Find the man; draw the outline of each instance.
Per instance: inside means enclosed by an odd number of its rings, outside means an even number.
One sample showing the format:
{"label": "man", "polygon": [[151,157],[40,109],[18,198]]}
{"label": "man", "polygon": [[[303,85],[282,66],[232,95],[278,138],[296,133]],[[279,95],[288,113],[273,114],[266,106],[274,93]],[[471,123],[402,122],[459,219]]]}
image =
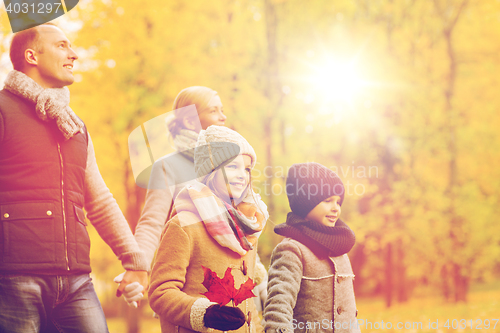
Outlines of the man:
{"label": "man", "polygon": [[14,34],[11,46],[10,55],[14,68],[5,81],[5,88],[0,91],[0,332],[108,332],[106,321],[89,275],[91,270],[89,256],[90,244],[83,208],[87,211],[88,217],[101,236],[119,258],[127,271],[117,291],[118,297],[129,283],[138,282],[147,290],[147,263],[135,240],[123,215],[101,176],[96,163],[92,142],[83,123],[69,107],[69,91],[67,86],[74,82],[73,63],[78,57],[64,33],[57,26],[48,23]]}

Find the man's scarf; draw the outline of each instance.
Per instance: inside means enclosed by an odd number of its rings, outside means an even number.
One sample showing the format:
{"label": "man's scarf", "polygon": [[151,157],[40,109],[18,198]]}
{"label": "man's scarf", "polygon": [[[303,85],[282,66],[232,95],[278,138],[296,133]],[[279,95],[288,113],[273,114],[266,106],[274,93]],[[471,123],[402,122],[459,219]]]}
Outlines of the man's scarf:
{"label": "man's scarf", "polygon": [[14,70],[12,70],[8,75],[5,81],[5,89],[14,94],[30,101],[35,104],[36,113],[39,118],[44,121],[48,121],[55,120],[59,129],[67,140],[74,135],[82,130],[84,126],[83,122],[79,119],[69,106],[70,94],[68,87],[58,88],[49,88],[45,89],[24,73]]}

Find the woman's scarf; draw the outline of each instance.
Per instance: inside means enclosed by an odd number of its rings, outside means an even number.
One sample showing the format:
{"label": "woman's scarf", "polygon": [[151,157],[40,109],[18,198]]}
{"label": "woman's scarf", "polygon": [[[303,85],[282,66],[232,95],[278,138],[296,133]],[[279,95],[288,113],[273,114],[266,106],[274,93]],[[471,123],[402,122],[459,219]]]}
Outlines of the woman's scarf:
{"label": "woman's scarf", "polygon": [[55,120],[59,129],[67,140],[77,133],[82,131],[84,124],[76,115],[69,106],[70,94],[68,87],[56,88],[43,88],[31,78],[25,74],[16,70],[12,70],[8,75],[5,81],[5,89],[14,94],[30,101],[36,104],[36,114],[41,120],[46,121]]}
{"label": "woman's scarf", "polygon": [[222,246],[228,248],[242,256],[252,249],[265,225],[266,221],[265,216],[258,205],[248,202],[242,202],[235,208],[215,196],[213,192],[205,185],[198,182],[187,186],[187,191],[209,234]]}
{"label": "woman's scarf", "polygon": [[292,212],[288,213],[286,223],[280,224],[275,226],[274,230],[277,234],[295,239],[308,247],[315,252],[319,251],[328,253],[331,256],[336,257],[349,252],[355,243],[355,233],[343,222],[339,218],[333,227],[326,226],[318,222],[310,221],[300,217]]}
{"label": "woman's scarf", "polygon": [[178,133],[173,140],[176,150],[183,155],[189,159],[189,160],[194,161],[194,152],[198,136],[198,133],[192,130],[182,129]]}

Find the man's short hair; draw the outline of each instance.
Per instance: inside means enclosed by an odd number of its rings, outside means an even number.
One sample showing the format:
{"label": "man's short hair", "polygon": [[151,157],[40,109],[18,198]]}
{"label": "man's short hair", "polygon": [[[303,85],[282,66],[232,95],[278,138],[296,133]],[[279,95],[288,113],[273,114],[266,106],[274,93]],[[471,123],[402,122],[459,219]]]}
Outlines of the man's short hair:
{"label": "man's short hair", "polygon": [[[39,42],[40,36],[38,29],[40,25],[15,33],[12,39],[10,49],[10,58],[12,63],[15,70],[21,71],[25,64],[25,49],[31,48],[38,52],[44,52],[40,48]],[[42,24],[43,25],[47,25],[56,26],[54,23],[49,22]]]}

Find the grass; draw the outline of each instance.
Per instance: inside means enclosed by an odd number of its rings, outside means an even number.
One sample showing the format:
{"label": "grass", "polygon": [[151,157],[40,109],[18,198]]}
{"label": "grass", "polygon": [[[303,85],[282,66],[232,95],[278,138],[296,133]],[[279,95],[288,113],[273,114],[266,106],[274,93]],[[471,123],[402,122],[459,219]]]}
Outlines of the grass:
{"label": "grass", "polygon": [[[161,333],[160,325],[160,321],[157,319],[148,317],[146,318],[141,318],[140,327],[140,333]],[[109,318],[107,320],[109,331],[109,333],[126,333],[127,331],[126,323],[124,318]]]}
{"label": "grass", "polygon": [[[360,329],[362,333],[378,332],[437,333],[455,332],[500,333],[500,320],[495,324],[494,319],[500,319],[500,285],[483,286],[474,287],[469,294],[467,303],[446,303],[440,296],[415,298],[406,303],[396,304],[387,309],[383,300],[379,298],[373,299],[357,298],[358,318],[360,322]],[[141,333],[161,333],[159,320],[152,318],[148,315],[140,323]],[[127,333],[126,326],[123,318],[108,318],[109,333]],[[486,329],[485,320],[490,319],[490,327]],[[438,326],[430,328],[428,324],[437,322]],[[399,322],[402,329],[396,329]],[[444,326],[448,320],[449,328]],[[464,318],[466,326],[464,329],[464,321],[460,322]],[[471,329],[471,318],[473,328]],[[406,323],[407,328],[403,328]],[[390,329],[388,322],[392,327]],[[381,326],[382,320],[384,324]]]}
{"label": "grass", "polygon": [[[357,299],[358,318],[364,320],[364,325],[360,323],[360,328],[363,333],[374,332],[424,332],[442,333],[449,332],[500,332],[500,289],[492,290],[482,288],[469,293],[467,303],[447,303],[440,296],[411,299],[408,303],[396,304],[387,309],[383,300],[379,299]],[[486,319],[491,321],[488,329],[485,324]],[[399,325],[403,329],[396,329],[397,323],[403,323]],[[382,320],[385,324],[383,329],[381,325]],[[498,319],[495,326],[493,319]],[[372,322],[371,327],[366,322]],[[447,322],[449,327],[444,327]],[[392,329],[387,328],[392,325]]]}

